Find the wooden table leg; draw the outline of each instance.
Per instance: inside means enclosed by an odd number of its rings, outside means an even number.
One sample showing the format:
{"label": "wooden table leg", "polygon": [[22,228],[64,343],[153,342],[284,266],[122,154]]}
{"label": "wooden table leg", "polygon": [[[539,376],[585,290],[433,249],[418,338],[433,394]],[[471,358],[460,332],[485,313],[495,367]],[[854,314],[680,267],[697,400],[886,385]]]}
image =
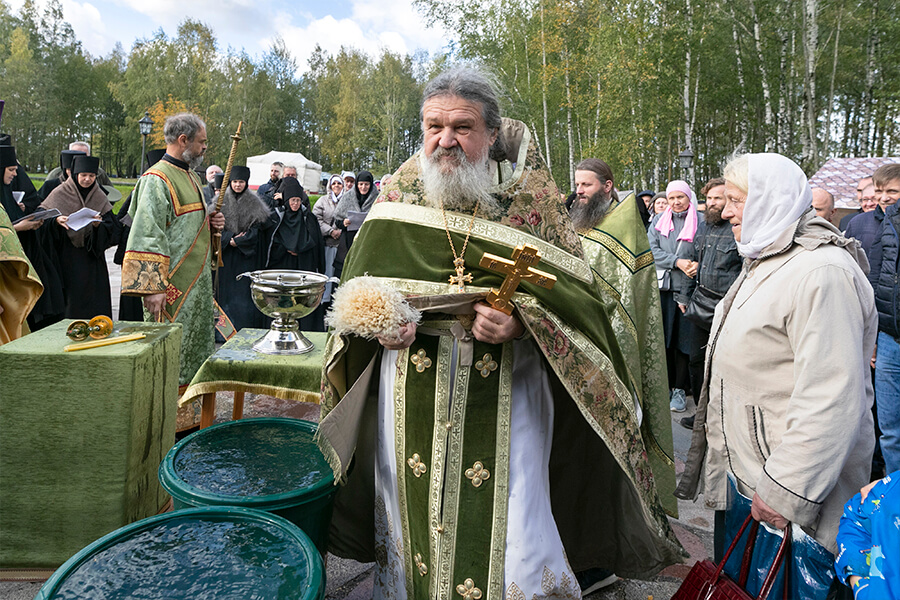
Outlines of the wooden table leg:
{"label": "wooden table leg", "polygon": [[243,415],[245,393],[242,391],[235,391],[234,394],[232,420],[237,420],[242,419]]}
{"label": "wooden table leg", "polygon": [[210,426],[214,423],[216,402],[216,393],[214,392],[202,394],[202,405],[201,414],[200,429]]}

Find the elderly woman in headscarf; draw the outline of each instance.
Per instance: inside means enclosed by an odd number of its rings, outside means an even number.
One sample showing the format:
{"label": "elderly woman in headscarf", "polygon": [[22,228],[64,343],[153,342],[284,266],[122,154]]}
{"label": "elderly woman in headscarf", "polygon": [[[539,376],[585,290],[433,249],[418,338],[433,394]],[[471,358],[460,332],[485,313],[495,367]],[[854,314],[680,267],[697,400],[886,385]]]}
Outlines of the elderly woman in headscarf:
{"label": "elderly woman in headscarf", "polygon": [[[330,277],[334,275],[334,263],[342,231],[335,223],[335,212],[344,188],[343,179],[337,174],[333,174],[329,180],[327,194],[319,198],[313,207],[312,211],[318,222],[320,230],[325,242],[325,274]],[[330,303],[333,284],[329,283],[326,287],[323,303]]]}
{"label": "elderly woman in headscarf", "polygon": [[668,207],[662,212],[653,217],[648,232],[648,236],[658,275],[663,318],[669,386],[671,390],[670,409],[674,412],[684,412],[686,405],[686,390],[690,389],[689,355],[692,326],[683,316],[687,300],[679,296],[685,279],[695,276],[697,266],[694,260],[693,241],[698,225],[695,195],[687,182],[676,180],[668,184],[666,192]]}
{"label": "elderly woman in headscarf", "polygon": [[868,263],[856,240],[844,238],[840,231],[811,210],[812,193],[805,174],[793,161],[778,154],[748,154],[732,160],[724,169],[726,205],[721,215],[729,221],[744,263],[741,274],[716,308],[706,360],[705,376],[687,465],[676,496],[696,499],[705,454],[705,506],[725,512],[727,531],[749,514],[781,530],[790,522],[794,524],[794,560],[806,561],[792,597],[824,598],[833,576],[833,556],[838,549],[835,540],[844,503],[868,482],[874,441],[872,413],[873,390],[868,366],[875,344],[877,321],[873,291],[866,277]]}
{"label": "elderly woman in headscarf", "polygon": [[222,260],[225,267],[219,267],[217,301],[236,329],[265,326],[265,318],[253,303],[250,293],[250,282],[248,278],[236,279],[239,274],[264,268],[266,263],[270,230],[274,223],[275,215],[263,200],[247,186],[251,170],[244,166],[234,165],[231,170],[229,185],[225,192],[221,211],[225,217],[225,227],[222,233]]}
{"label": "elderly woman in headscarf", "polygon": [[[122,227],[114,213],[105,193],[96,180],[99,167],[99,158],[79,154],[74,159],[70,177],[52,191],[39,207],[60,210],[61,216],[56,220],[63,229],[57,229],[55,237],[65,300],[64,318],[88,319],[98,315],[112,316],[112,306],[105,250],[120,243]],[[99,213],[92,223],[74,231],[68,224],[68,216],[86,207]]]}
{"label": "elderly woman in headscarf", "polygon": [[[312,214],[307,196],[296,178],[286,177],[281,180],[280,186],[285,204],[284,212],[279,211],[279,220],[272,235],[268,253],[267,268],[310,271],[320,273],[325,272],[324,240],[319,230],[318,222]],[[300,328],[304,331],[324,331],[324,309],[320,305],[312,314],[300,320]]]}

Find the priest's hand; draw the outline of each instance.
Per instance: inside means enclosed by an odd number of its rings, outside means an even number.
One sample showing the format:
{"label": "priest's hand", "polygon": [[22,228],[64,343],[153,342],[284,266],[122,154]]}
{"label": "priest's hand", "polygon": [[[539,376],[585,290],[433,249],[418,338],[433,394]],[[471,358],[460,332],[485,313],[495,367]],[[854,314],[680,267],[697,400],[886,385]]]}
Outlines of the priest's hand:
{"label": "priest's hand", "polygon": [[407,348],[411,345],[415,338],[417,326],[416,323],[408,323],[401,326],[396,337],[376,336],[380,344],[389,350],[402,350]]}
{"label": "priest's hand", "polygon": [[219,231],[223,231],[225,224],[225,220],[224,216],[221,212],[217,211],[212,213],[209,218],[210,225],[214,230]]}
{"label": "priest's hand", "polygon": [[752,500],[751,513],[754,519],[758,521],[768,523],[778,529],[783,529],[788,525],[788,520],[782,515],[767,505],[757,493],[755,492]]}
{"label": "priest's hand", "polygon": [[155,317],[157,321],[161,320],[161,315],[165,302],[165,293],[160,293],[143,296],[143,303],[145,308]]}
{"label": "priest's hand", "polygon": [[476,315],[472,328],[472,332],[476,340],[487,343],[501,344],[519,337],[525,332],[524,326],[518,318],[512,315],[507,315],[485,303],[480,302],[473,305]]}

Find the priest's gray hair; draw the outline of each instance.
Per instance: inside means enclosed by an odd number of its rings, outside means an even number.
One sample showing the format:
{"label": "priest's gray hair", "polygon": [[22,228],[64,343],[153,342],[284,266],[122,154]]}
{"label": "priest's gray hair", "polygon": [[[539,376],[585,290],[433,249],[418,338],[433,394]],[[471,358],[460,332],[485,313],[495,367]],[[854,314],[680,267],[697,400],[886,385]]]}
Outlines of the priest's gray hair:
{"label": "priest's gray hair", "polygon": [[[501,125],[501,117],[498,90],[487,74],[482,71],[471,66],[463,65],[450,68],[431,80],[424,89],[422,105],[432,98],[443,96],[456,96],[466,100],[480,104],[482,108],[481,112],[486,125],[490,129],[498,129]],[[420,119],[425,118],[420,108]]]}
{"label": "priest's gray hair", "polygon": [[183,133],[189,141],[193,141],[198,132],[206,127],[204,121],[194,114],[185,112],[174,115],[167,118],[164,128],[164,137],[166,144],[173,144]]}

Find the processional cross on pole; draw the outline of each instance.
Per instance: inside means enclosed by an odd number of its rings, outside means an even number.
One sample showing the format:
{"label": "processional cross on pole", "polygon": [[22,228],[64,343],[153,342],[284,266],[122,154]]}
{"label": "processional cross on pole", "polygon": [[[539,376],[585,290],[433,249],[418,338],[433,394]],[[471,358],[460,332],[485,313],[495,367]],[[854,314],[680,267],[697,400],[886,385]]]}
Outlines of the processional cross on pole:
{"label": "processional cross on pole", "polygon": [[540,253],[536,247],[525,244],[516,247],[510,260],[485,252],[479,263],[481,267],[507,275],[499,290],[491,289],[486,298],[487,302],[494,308],[508,315],[512,313],[514,306],[511,299],[520,282],[525,281],[549,290],[555,285],[557,278],[553,275],[532,267],[540,261]]}

